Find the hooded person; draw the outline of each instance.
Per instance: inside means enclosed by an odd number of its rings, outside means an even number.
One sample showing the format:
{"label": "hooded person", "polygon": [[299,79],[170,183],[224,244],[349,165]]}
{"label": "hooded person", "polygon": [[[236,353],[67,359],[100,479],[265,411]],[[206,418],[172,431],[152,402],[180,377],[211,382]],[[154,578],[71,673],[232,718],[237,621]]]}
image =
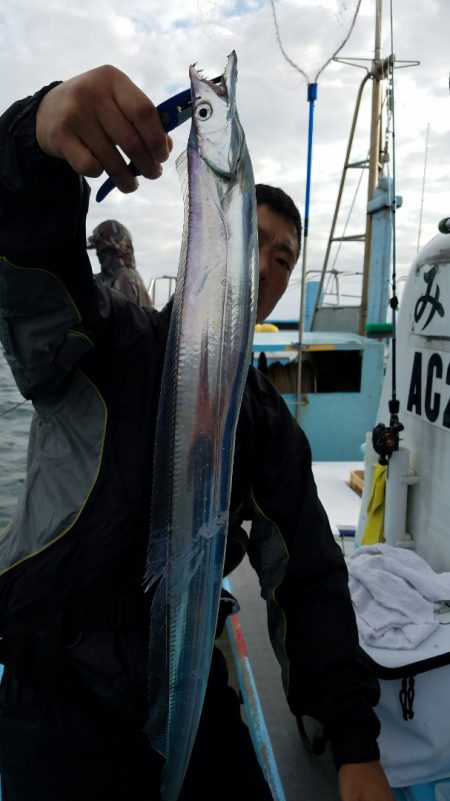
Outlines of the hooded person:
{"label": "hooded person", "polygon": [[101,266],[99,277],[104,283],[123,294],[130,300],[139,305],[152,308],[152,303],[136,266],[131,234],[123,224],[115,220],[106,220],[99,224],[93,231],[87,242],[87,249],[95,249]]}

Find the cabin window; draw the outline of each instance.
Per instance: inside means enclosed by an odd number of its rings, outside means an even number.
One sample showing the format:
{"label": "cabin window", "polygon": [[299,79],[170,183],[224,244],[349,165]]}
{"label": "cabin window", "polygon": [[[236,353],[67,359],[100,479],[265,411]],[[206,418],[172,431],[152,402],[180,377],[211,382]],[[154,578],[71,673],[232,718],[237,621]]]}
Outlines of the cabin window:
{"label": "cabin window", "polygon": [[[332,350],[307,352],[303,357],[302,376],[302,391],[307,393],[316,392],[324,393],[339,392],[359,392],[361,388],[362,355],[361,351]],[[296,360],[284,363],[278,360],[272,361],[263,359],[259,361],[259,365],[268,376],[281,394],[293,394],[297,393],[298,366]]]}
{"label": "cabin window", "polygon": [[360,351],[334,350],[336,351],[326,351],[316,352],[312,354],[315,363],[317,378],[318,392],[359,392],[361,388],[362,354]]}

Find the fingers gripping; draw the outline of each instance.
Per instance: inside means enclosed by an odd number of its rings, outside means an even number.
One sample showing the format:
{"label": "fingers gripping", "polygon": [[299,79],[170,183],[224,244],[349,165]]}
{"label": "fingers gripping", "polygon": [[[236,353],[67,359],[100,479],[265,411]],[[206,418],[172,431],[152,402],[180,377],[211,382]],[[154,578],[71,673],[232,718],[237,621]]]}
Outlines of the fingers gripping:
{"label": "fingers gripping", "polygon": [[38,110],[36,129],[37,140],[44,152],[66,160],[77,173],[96,178],[105,170],[119,188],[125,192],[133,191],[139,185],[127,167],[126,162],[118,148],[136,164],[142,174],[149,178],[156,178],[162,173],[161,162],[168,158],[171,148],[171,140],[164,132],[157,112],[151,101],[125,74],[113,67],[105,66],[90,71],[57,86],[44,97]]}

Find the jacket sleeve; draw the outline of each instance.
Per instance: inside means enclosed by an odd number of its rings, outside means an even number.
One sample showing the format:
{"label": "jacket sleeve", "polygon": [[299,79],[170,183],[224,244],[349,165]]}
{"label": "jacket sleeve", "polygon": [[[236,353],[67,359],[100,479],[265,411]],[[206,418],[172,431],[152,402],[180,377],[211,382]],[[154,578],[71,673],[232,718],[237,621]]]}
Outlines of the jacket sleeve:
{"label": "jacket sleeve", "polygon": [[376,677],[364,662],[359,647],[356,623],[348,587],[347,570],[340,547],[334,540],[325,511],[318,497],[312,471],[310,449],[306,437],[271,384],[256,371],[250,370],[239,429],[240,441],[238,453],[251,453],[251,460],[241,476],[243,483],[249,478],[253,517],[249,548],[250,561],[258,573],[263,597],[267,601],[270,638],[282,670],[283,683],[291,710],[299,718],[304,715],[312,716],[323,724],[326,736],[330,739],[336,767],[345,763],[370,761],[380,758],[377,743],[379,724],[372,707],[378,703],[379,689]]}
{"label": "jacket sleeve", "polygon": [[85,181],[73,172],[66,162],[47,156],[40,150],[35,137],[35,114],[42,96],[56,84],[52,84],[31,97],[16,102],[0,119],[0,336],[9,362],[20,390],[25,397],[33,398],[41,391],[51,392],[58,388],[70,369],[93,345],[90,332],[97,310],[92,269],[86,252],[85,219],[88,205],[89,189]]}

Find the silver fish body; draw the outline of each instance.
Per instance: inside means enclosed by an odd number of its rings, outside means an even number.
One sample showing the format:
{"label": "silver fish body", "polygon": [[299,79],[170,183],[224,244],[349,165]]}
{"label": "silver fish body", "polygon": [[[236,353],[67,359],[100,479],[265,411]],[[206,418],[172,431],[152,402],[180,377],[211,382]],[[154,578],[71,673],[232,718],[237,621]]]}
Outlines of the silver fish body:
{"label": "silver fish body", "polygon": [[[251,163],[235,103],[237,60],[231,52],[220,84],[210,83],[190,67],[193,108],[193,119],[187,150],[188,192],[185,197],[185,221],[178,276],[165,359],[157,422],[150,541],[146,579],[149,586],[158,582],[151,614],[149,678],[150,710],[148,729],[152,745],[166,757],[161,793],[162,801],[177,801],[196,734],[208,677],[214,640],[223,570],[236,427],[250,359],[256,311],[258,254],[254,181]],[[185,161],[179,159],[177,167],[183,173]]]}

